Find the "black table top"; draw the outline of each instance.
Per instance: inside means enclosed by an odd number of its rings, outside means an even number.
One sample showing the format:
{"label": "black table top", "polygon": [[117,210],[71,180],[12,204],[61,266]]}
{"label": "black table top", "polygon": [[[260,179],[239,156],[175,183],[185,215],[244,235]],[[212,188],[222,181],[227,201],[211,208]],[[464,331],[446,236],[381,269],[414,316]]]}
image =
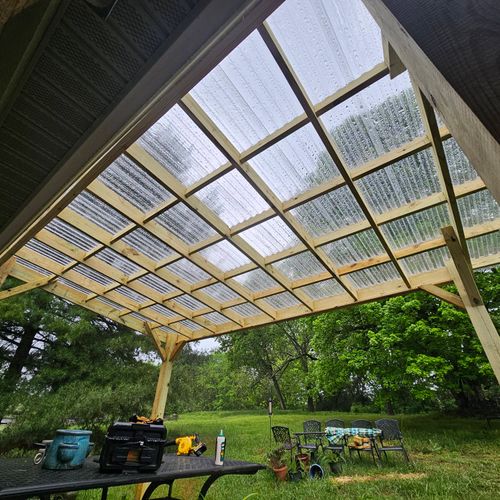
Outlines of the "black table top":
{"label": "black table top", "polygon": [[0,498],[4,499],[22,496],[107,487],[130,484],[159,481],[164,482],[169,480],[201,476],[233,474],[253,474],[265,468],[262,464],[232,460],[225,460],[223,466],[215,466],[213,457],[179,456],[172,454],[166,454],[163,458],[163,462],[160,468],[155,472],[140,472],[128,471],[121,473],[100,472],[98,463],[94,462],[94,458],[89,458],[81,469],[59,471],[42,469],[40,465],[34,465],[31,458],[0,458]]}

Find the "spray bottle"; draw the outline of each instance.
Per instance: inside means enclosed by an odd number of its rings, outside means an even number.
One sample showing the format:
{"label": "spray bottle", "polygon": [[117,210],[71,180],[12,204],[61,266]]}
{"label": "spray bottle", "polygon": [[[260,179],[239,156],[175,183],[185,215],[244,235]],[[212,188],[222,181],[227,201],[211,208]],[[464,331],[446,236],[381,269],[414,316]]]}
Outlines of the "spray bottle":
{"label": "spray bottle", "polygon": [[216,440],[215,466],[216,465],[223,465],[225,449],[225,443],[226,439],[224,435],[222,428]]}

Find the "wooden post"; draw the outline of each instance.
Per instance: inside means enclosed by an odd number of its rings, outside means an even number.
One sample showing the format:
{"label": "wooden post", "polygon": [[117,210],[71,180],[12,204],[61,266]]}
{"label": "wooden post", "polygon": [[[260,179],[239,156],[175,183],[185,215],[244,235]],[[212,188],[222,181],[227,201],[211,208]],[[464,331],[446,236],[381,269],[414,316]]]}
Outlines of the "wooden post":
{"label": "wooden post", "polygon": [[451,276],[457,287],[457,289],[487,357],[498,381],[500,384],[500,338],[491,318],[484,304],[474,279],[472,269],[466,258],[454,229],[450,226],[441,229],[451,255],[453,260],[448,261],[446,265]]}
{"label": "wooden post", "polygon": [[11,270],[15,263],[15,257],[13,256],[1,266],[0,267],[0,289],[9,275]]}

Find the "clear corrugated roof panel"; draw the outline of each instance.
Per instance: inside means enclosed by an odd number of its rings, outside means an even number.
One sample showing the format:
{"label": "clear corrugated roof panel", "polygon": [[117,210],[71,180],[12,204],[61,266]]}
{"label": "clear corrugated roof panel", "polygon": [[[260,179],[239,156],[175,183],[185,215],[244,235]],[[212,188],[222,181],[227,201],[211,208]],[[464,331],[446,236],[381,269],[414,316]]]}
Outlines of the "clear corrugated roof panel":
{"label": "clear corrugated roof panel", "polygon": [[181,108],[177,104],[153,125],[139,140],[139,144],[167,170],[186,186],[189,186],[218,168],[226,162],[225,158]]}
{"label": "clear corrugated roof panel", "polygon": [[189,295],[185,294],[180,296],[173,299],[173,302],[175,302],[191,310],[196,311],[194,310],[204,309],[206,306],[201,302],[195,298]]}
{"label": "clear corrugated roof panel", "polygon": [[235,49],[191,91],[191,94],[220,129],[241,152],[304,112],[299,103],[259,34],[255,31]]}
{"label": "clear corrugated roof panel", "polygon": [[203,328],[202,327],[202,326],[195,322],[190,320],[184,320],[179,322],[180,324],[189,329],[195,331]]}
{"label": "clear corrugated roof panel", "polygon": [[234,312],[244,317],[248,317],[255,316],[262,314],[262,311],[254,305],[250,303],[244,303],[232,307],[227,310],[229,310]]}
{"label": "clear corrugated roof panel", "polygon": [[281,201],[289,200],[294,196],[340,175],[338,170],[312,125],[308,124],[257,155],[248,161]]}
{"label": "clear corrugated roof panel", "polygon": [[121,286],[117,288],[116,287],[115,291],[120,294],[137,303],[138,305],[145,302],[149,301],[151,299],[149,299],[143,295],[131,289],[126,286]]}
{"label": "clear corrugated roof panel", "polygon": [[105,275],[83,264],[79,264],[72,269],[85,277],[96,282],[101,285],[106,286],[113,284],[114,280],[111,279]]}
{"label": "clear corrugated roof panel", "polygon": [[299,290],[304,291],[311,299],[316,300],[322,299],[327,297],[339,295],[345,292],[344,288],[334,279],[329,279],[300,288]]}
{"label": "clear corrugated roof panel", "polygon": [[49,222],[45,228],[57,236],[69,242],[73,245],[87,252],[99,245],[97,241],[86,234],[58,218],[55,218]]}
{"label": "clear corrugated roof panel", "polygon": [[424,131],[415,97],[408,74],[406,72],[391,80],[388,75],[349,99],[343,102],[322,116],[324,123],[333,136],[343,156],[348,167],[357,167],[412,140],[416,137],[423,135]]}
{"label": "clear corrugated roof panel", "polygon": [[372,228],[368,230],[346,237],[323,246],[322,248],[337,266],[348,265],[380,255],[385,254],[385,250],[377,235]]}
{"label": "clear corrugated roof panel", "polygon": [[88,192],[83,191],[70,203],[69,207],[82,216],[86,218],[111,234],[115,234],[129,225],[131,221],[110,206]]}
{"label": "clear corrugated roof panel", "polygon": [[183,203],[179,203],[163,213],[153,220],[157,222],[175,235],[189,245],[195,244],[216,234],[214,230],[192,211],[188,206]]}
{"label": "clear corrugated roof panel", "polygon": [[188,282],[188,283],[193,284],[206,279],[210,278],[210,275],[202,269],[187,259],[183,258],[165,267],[170,271]]}
{"label": "clear corrugated roof panel", "polygon": [[432,158],[431,151],[427,149],[362,178],[356,183],[374,213],[380,214],[393,209],[441,191],[438,175]]}
{"label": "clear corrugated roof panel", "polygon": [[162,326],[158,328],[158,329],[168,334],[176,334],[178,333],[174,330],[170,328],[165,326]]}
{"label": "clear corrugated roof panel", "polygon": [[468,248],[471,258],[478,258],[491,255],[496,255],[500,254],[500,231],[495,231],[495,232],[467,240],[467,244]]}
{"label": "clear corrugated roof panel", "polygon": [[152,320],[141,314],[136,312],[132,312],[131,314],[130,312],[130,316],[143,322],[151,322]]}
{"label": "clear corrugated roof panel", "polygon": [[333,93],[376,65],[383,61],[383,56],[380,29],[360,0],[288,0],[267,19],[272,30],[281,45],[311,100],[316,103]]}
{"label": "clear corrugated roof panel", "polygon": [[141,270],[141,267],[140,267],[118,253],[108,248],[105,248],[94,255],[96,258],[110,265],[116,269],[122,272],[126,275],[131,275]]}
{"label": "clear corrugated roof panel", "polygon": [[27,242],[25,246],[30,249],[43,256],[48,258],[53,261],[63,266],[70,264],[73,260],[66,255],[40,241],[35,239],[31,239],[31,240]]}
{"label": "clear corrugated roof panel", "polygon": [[239,298],[240,296],[230,288],[226,285],[222,283],[217,283],[215,284],[200,290],[216,300],[220,302],[225,302],[233,300]]}
{"label": "clear corrugated roof panel", "polygon": [[346,275],[355,286],[359,288],[365,288],[389,281],[395,280],[400,278],[400,275],[392,262],[391,262],[360,270]]}
{"label": "clear corrugated roof panel", "polygon": [[100,296],[93,299],[111,307],[119,310],[124,309],[122,308],[124,307],[108,298],[103,296]]}
{"label": "clear corrugated roof panel", "polygon": [[175,254],[174,250],[170,248],[170,247],[147,231],[141,228],[137,228],[123,237],[121,241],[132,247],[132,249],[138,251],[156,262],[167,258]]}
{"label": "clear corrugated roof panel", "polygon": [[163,294],[167,294],[176,290],[178,290],[169,283],[154,274],[149,273],[141,277],[134,281],[136,281],[152,289],[158,293]]}
{"label": "clear corrugated roof panel", "polygon": [[431,271],[445,267],[445,261],[451,258],[448,249],[444,247],[440,247],[429,251],[414,255],[404,258],[399,261],[406,274],[413,275],[430,271]]}
{"label": "clear corrugated roof panel", "polygon": [[61,284],[65,286],[67,286],[81,293],[88,295],[92,293],[91,291],[84,287],[74,282],[62,277],[56,279],[56,281]]}
{"label": "clear corrugated roof panel", "polygon": [[443,142],[443,146],[452,181],[455,186],[475,179],[479,176],[453,137]]}
{"label": "clear corrugated roof panel", "polygon": [[256,269],[251,271],[250,271],[234,277],[233,280],[244,286],[253,292],[258,292],[269,289],[280,285],[262,269]]}
{"label": "clear corrugated roof panel", "polygon": [[242,222],[270,208],[269,206],[255,190],[238,171],[234,170],[226,174],[197,192],[195,196],[199,199],[211,210],[216,214],[230,227]]}
{"label": "clear corrugated roof panel", "polygon": [[132,160],[122,154],[100,175],[98,179],[111,189],[144,213],[148,212],[163,202],[173,198],[173,195],[169,192],[150,176],[137,166]]}
{"label": "clear corrugated roof panel", "polygon": [[442,204],[420,212],[415,213],[403,218],[381,225],[381,229],[389,244],[394,249],[399,249],[437,238],[441,236],[441,228],[450,224],[448,211],[446,205]]}
{"label": "clear corrugated roof panel", "polygon": [[287,226],[280,217],[275,217],[238,234],[264,257],[267,257],[292,247],[300,243],[300,241],[293,231]]}
{"label": "clear corrugated roof panel", "polygon": [[500,216],[500,207],[499,205],[488,190],[483,190],[458,199],[457,203],[461,219],[464,227],[471,227],[475,225],[494,220]]}
{"label": "clear corrugated roof panel", "polygon": [[51,276],[54,274],[49,271],[27,260],[20,257],[16,257],[16,263],[35,271],[43,275],[47,276]]}
{"label": "clear corrugated roof panel", "polygon": [[293,281],[310,276],[316,275],[326,271],[325,269],[319,261],[311,252],[307,251],[273,263],[272,266],[274,267],[284,274],[289,280]]}
{"label": "clear corrugated roof panel", "polygon": [[221,314],[217,312],[212,312],[201,316],[201,317],[207,320],[216,325],[221,325],[230,322],[230,320]]}
{"label": "clear corrugated roof panel", "polygon": [[360,207],[347,185],[342,187],[294,209],[291,212],[313,237],[317,237],[366,219]]}
{"label": "clear corrugated roof panel", "polygon": [[160,304],[155,304],[144,310],[152,309],[151,310],[153,311],[168,318],[176,317],[179,315],[166,307]]}
{"label": "clear corrugated roof panel", "polygon": [[209,262],[216,266],[219,269],[224,272],[240,267],[251,262],[247,257],[232,244],[226,240],[224,240],[216,244],[209,246],[198,253]]}
{"label": "clear corrugated roof panel", "polygon": [[295,306],[301,303],[289,292],[284,292],[279,294],[267,297],[263,300],[276,309],[282,309]]}

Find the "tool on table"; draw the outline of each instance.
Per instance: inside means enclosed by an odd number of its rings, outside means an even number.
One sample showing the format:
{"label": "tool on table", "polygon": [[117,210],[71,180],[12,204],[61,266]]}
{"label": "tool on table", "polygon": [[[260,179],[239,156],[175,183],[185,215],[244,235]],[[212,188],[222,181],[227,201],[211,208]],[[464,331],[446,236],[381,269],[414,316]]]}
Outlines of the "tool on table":
{"label": "tool on table", "polygon": [[177,455],[189,455],[193,454],[197,456],[201,456],[207,449],[206,444],[200,441],[198,433],[192,435],[182,436],[175,439],[167,442],[166,445],[177,445]]}

